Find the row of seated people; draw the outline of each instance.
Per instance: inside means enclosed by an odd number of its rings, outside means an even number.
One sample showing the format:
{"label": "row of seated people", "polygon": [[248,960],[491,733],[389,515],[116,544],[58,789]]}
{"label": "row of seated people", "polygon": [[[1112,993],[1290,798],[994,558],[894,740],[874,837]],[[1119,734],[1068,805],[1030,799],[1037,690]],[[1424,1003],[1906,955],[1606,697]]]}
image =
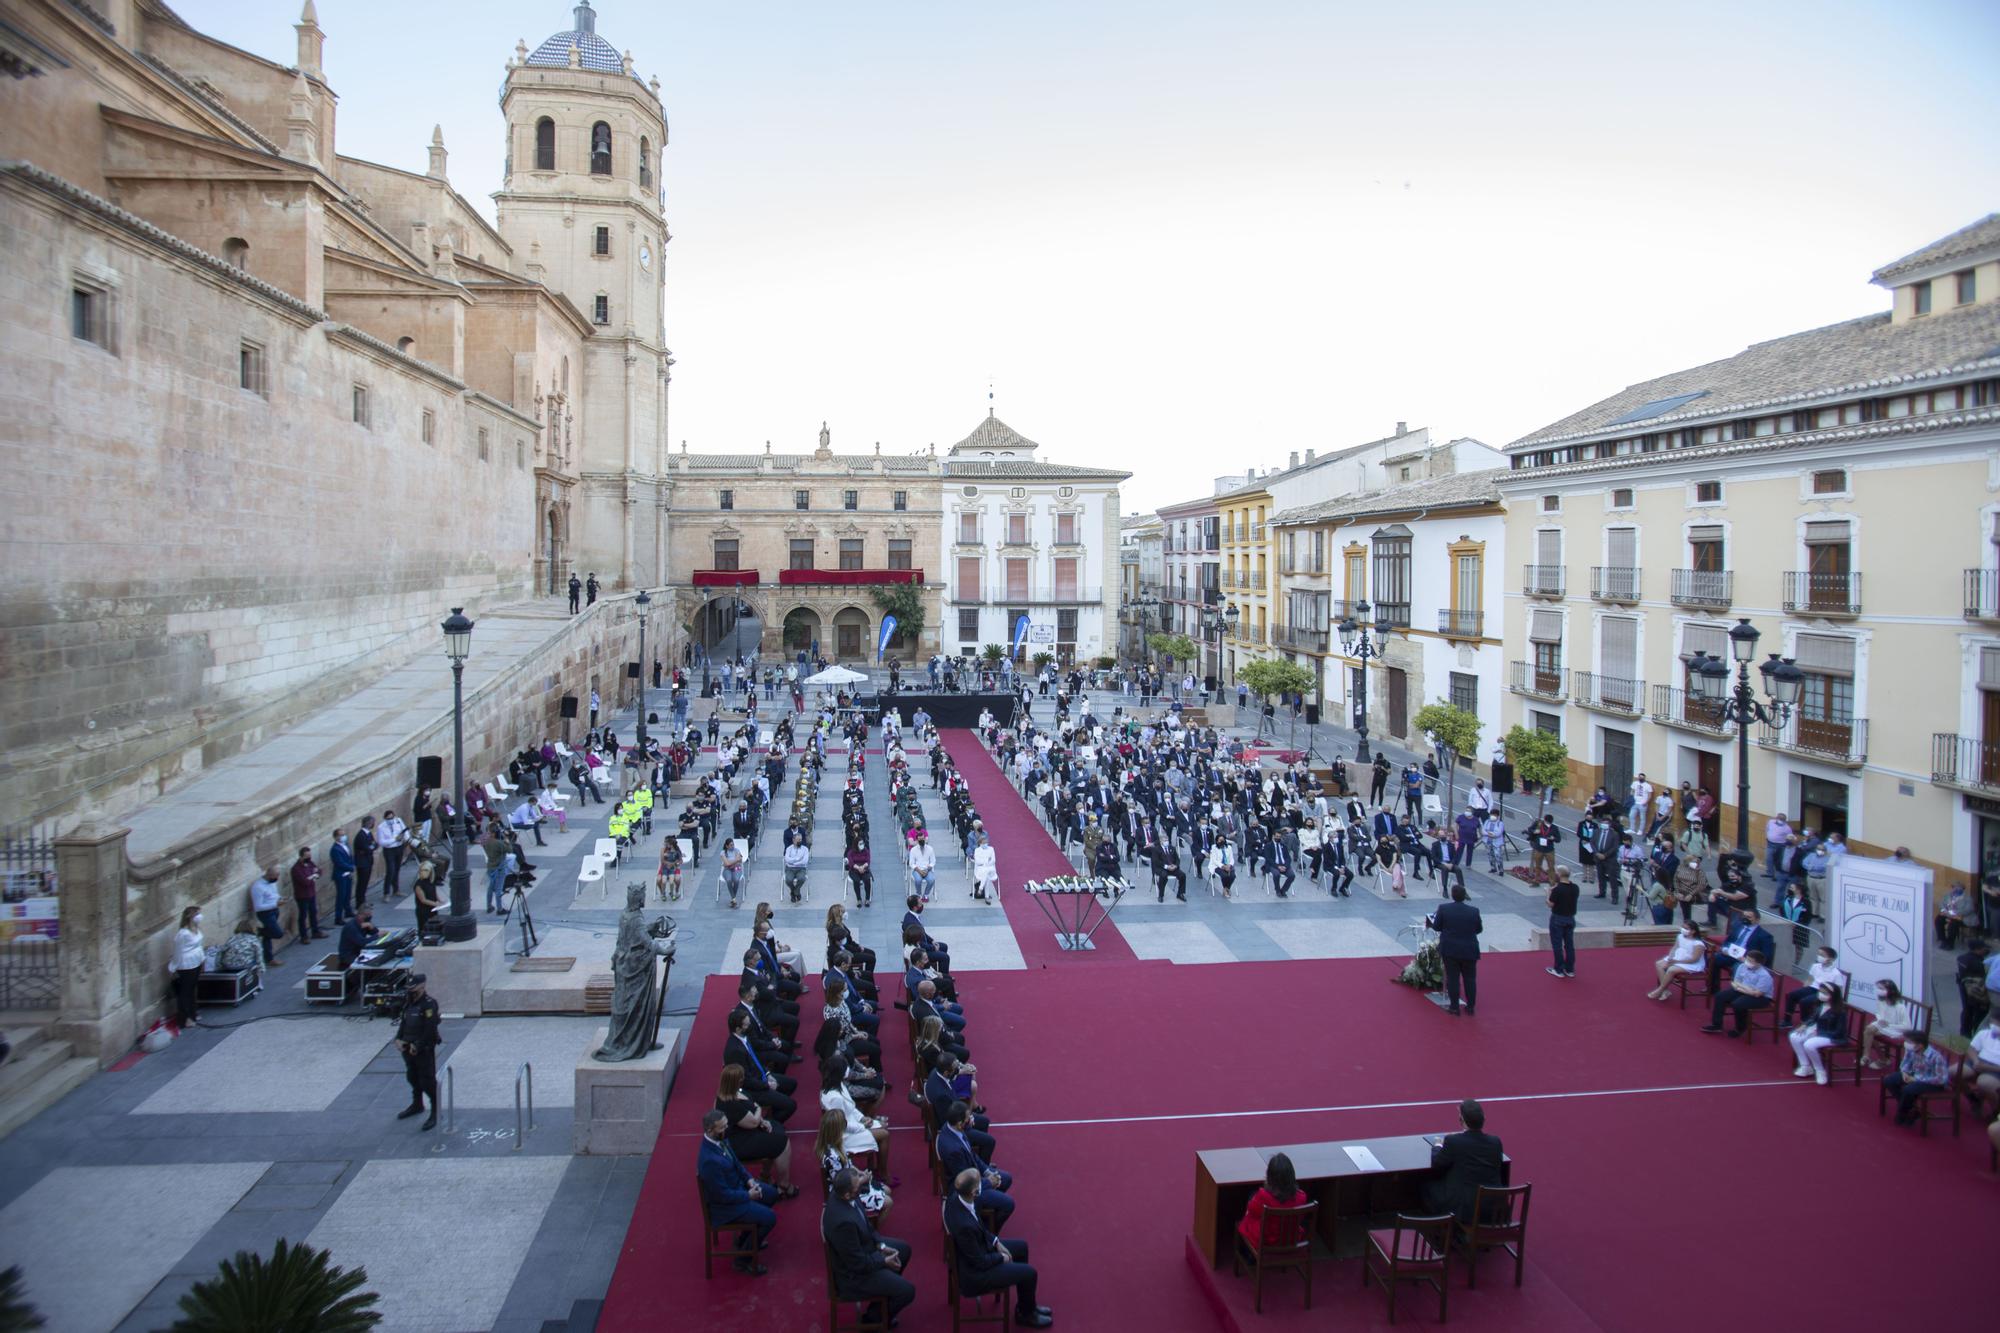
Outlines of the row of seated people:
{"label": "row of seated people", "polygon": [[[1833,946],[1819,947],[1803,984],[1789,989],[1774,1017],[1778,1031],[1787,1035],[1795,1060],[1794,1076],[1830,1083],[1829,1055],[1841,1051],[1851,1057],[1857,1083],[1864,1069],[1882,1073],[1884,1103],[1895,1101],[1897,1124],[1919,1125],[1924,1098],[1961,1094],[1988,1124],[1996,1146],[2000,1141],[2000,1011],[1987,1014],[1987,1023],[1970,1038],[1967,1052],[1955,1065],[1931,1037],[1931,1007],[1904,995],[1892,979],[1875,981],[1872,1017],[1849,1006],[1850,978]],[[1753,1037],[1753,1014],[1778,1007],[1780,982],[1768,965],[1775,943],[1754,908],[1739,912],[1723,937],[1709,941],[1692,922],[1684,923],[1667,955],[1656,963],[1657,985],[1646,994],[1663,1002],[1677,990],[1710,999],[1711,1015],[1704,1033],[1722,1034],[1727,1016],[1737,1037]],[[1706,991],[1690,989],[1698,977],[1706,982]]]}

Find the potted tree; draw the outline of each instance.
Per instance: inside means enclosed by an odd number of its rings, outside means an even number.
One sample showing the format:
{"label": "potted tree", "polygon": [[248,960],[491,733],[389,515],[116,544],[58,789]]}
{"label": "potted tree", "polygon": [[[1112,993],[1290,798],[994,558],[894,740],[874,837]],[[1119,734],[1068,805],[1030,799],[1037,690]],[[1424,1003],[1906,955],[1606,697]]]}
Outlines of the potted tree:
{"label": "potted tree", "polygon": [[1446,781],[1445,812],[1448,818],[1455,807],[1455,771],[1460,758],[1477,755],[1481,726],[1477,716],[1446,701],[1440,700],[1419,710],[1414,719],[1415,727],[1429,735],[1440,759]]}
{"label": "potted tree", "polygon": [[250,1251],[239,1251],[232,1260],[224,1260],[216,1277],[198,1283],[177,1302],[182,1315],[172,1326],[172,1333],[353,1333],[374,1327],[384,1317],[373,1308],[379,1297],[364,1289],[367,1279],[365,1268],[343,1269],[331,1264],[329,1252],[279,1239],[270,1260]]}

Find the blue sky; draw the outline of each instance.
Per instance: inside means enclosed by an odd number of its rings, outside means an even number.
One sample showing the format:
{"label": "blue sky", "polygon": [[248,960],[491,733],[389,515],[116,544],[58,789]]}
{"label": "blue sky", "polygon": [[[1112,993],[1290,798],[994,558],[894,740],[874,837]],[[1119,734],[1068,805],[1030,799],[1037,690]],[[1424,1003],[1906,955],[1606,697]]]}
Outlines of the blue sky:
{"label": "blue sky", "polygon": [[[984,413],[990,378],[1000,415],[1059,460],[1129,468],[1127,512],[1205,492],[1212,475],[1377,437],[1401,420],[1501,444],[1635,381],[1733,353],[1747,343],[1886,308],[1871,269],[2000,207],[2000,6],[1968,0],[1478,4],[1428,0],[1383,3],[965,3],[600,0],[597,30],[660,81],[668,111],[666,305],[675,372],[670,438],[695,450],[808,449],[824,418],[838,447],[903,452],[960,439]],[[571,26],[566,3],[318,0],[343,152],[422,171],[431,124],[444,126],[454,185],[489,211],[504,152],[496,94],[513,46]],[[172,0],[192,25],[271,58],[293,59],[293,0]]]}

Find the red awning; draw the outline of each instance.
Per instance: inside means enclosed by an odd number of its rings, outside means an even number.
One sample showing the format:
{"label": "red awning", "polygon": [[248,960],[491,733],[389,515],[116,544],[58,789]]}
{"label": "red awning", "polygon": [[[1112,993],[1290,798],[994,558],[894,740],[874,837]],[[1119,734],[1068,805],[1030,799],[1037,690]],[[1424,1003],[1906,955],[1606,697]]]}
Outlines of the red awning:
{"label": "red awning", "polygon": [[901,570],[879,569],[847,570],[785,569],[778,572],[780,585],[851,585],[922,584],[924,580],[922,569]]}

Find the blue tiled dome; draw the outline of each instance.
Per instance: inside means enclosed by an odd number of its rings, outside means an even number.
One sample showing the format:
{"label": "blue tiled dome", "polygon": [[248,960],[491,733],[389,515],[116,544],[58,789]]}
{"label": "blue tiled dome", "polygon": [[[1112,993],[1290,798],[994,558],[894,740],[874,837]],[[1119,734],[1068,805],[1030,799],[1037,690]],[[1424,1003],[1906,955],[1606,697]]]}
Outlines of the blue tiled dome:
{"label": "blue tiled dome", "polygon": [[553,34],[537,47],[527,59],[526,65],[537,67],[566,68],[569,64],[569,54],[572,46],[578,49],[581,67],[592,71],[614,73],[623,73],[623,60],[617,49],[595,32],[595,14],[587,1],[576,6],[573,28]]}

